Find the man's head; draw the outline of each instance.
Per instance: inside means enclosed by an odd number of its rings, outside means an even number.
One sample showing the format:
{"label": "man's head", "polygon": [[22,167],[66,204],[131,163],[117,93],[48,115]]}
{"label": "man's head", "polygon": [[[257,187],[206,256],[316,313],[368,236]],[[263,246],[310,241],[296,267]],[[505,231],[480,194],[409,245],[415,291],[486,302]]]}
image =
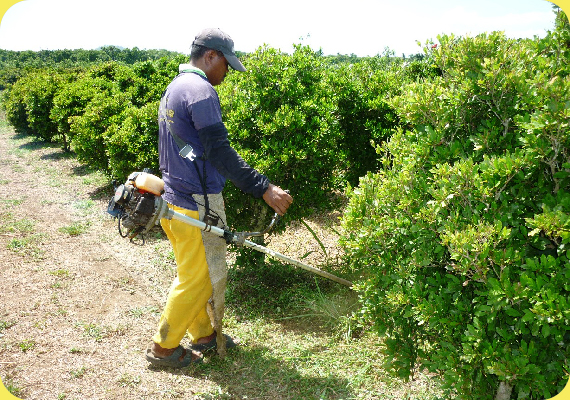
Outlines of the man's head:
{"label": "man's head", "polygon": [[199,46],[203,48],[215,50],[221,52],[226,59],[229,65],[234,69],[242,72],[247,71],[235,54],[234,49],[234,43],[230,36],[226,34],[217,28],[209,28],[201,31],[195,38],[192,44],[192,55],[195,51],[195,47]]}

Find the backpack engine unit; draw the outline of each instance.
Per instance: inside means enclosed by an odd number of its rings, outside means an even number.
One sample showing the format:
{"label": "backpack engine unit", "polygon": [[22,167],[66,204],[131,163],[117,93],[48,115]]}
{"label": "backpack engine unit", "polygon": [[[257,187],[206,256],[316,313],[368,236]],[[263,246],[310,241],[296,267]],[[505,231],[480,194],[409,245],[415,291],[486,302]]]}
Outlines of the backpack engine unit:
{"label": "backpack engine unit", "polygon": [[164,181],[146,170],[145,171],[132,173],[127,179],[125,183],[115,187],[115,194],[110,200],[107,211],[111,215],[118,220],[118,226],[119,232],[122,237],[128,237],[132,242],[137,236],[141,236],[144,243],[144,234],[160,223],[160,219],[167,211],[168,207],[161,197],[164,186]]}

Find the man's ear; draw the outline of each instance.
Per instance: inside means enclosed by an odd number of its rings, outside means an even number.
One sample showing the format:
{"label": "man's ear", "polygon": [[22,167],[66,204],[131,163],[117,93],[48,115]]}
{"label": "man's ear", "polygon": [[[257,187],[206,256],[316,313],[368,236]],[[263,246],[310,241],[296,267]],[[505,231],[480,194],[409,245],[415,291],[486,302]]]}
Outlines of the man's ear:
{"label": "man's ear", "polygon": [[204,55],[204,60],[208,66],[217,55],[216,51],[211,49],[210,49],[206,51]]}

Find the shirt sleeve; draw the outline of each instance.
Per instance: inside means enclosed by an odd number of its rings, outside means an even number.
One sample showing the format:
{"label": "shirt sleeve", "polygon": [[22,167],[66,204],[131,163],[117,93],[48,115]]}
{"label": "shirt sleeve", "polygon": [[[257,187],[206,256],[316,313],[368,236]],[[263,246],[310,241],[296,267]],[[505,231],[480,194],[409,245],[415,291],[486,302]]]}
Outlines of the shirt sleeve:
{"label": "shirt sleeve", "polygon": [[188,104],[188,115],[189,115],[194,128],[199,131],[199,130],[214,124],[222,122],[221,108],[217,94],[213,88],[209,85],[202,87],[200,92],[198,94],[194,94],[197,98]]}
{"label": "shirt sleeve", "polygon": [[241,190],[252,195],[256,198],[261,198],[269,186],[269,181],[267,177],[263,175],[247,164],[229,143],[227,130],[222,122],[214,124],[198,130],[199,138],[204,148],[204,153],[207,159],[218,171],[222,176],[231,181]]}

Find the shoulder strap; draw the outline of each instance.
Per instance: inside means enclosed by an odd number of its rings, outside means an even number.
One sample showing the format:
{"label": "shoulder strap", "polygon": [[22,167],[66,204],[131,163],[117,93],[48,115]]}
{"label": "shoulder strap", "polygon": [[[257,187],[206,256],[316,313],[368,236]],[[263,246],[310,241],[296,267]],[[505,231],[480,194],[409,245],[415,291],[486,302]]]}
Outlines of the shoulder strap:
{"label": "shoulder strap", "polygon": [[[190,161],[194,162],[197,156],[194,152],[194,149],[188,144],[178,135],[171,129],[171,125],[169,121],[168,116],[164,115],[161,119],[163,120],[166,126],[168,132],[173,138],[175,142],[178,147],[180,156],[184,158],[188,158]],[[160,104],[160,113],[167,113],[168,101],[169,94],[167,88],[163,94]]]}
{"label": "shoulder strap", "polygon": [[[181,157],[189,159],[193,164],[202,187],[205,204],[205,215],[207,216],[210,214],[209,203],[207,192],[206,177],[206,166],[205,164],[206,158],[205,154],[202,155],[203,165],[203,174],[201,174],[196,160],[197,156],[192,146],[188,144],[178,135],[171,129],[170,124],[167,118],[165,118],[165,124],[168,132],[173,138],[179,150],[179,154]],[[161,101],[161,108],[166,109],[168,95],[166,90]]]}

